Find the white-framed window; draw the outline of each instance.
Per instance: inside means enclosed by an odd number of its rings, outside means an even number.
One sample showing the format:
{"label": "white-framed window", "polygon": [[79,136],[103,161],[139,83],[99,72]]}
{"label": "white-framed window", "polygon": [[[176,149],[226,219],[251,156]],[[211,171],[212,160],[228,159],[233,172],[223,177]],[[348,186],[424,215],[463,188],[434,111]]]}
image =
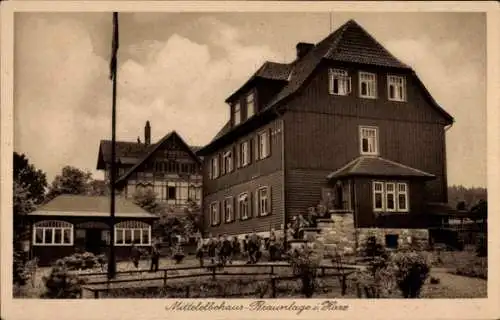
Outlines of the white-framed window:
{"label": "white-framed window", "polygon": [[219,207],[219,203],[217,202],[212,202],[210,205],[210,218],[211,224],[212,226],[217,225],[220,223]]}
{"label": "white-framed window", "polygon": [[115,231],[115,245],[124,246],[130,246],[133,244],[137,246],[147,246],[151,245],[151,226],[145,222],[139,221],[130,220],[128,221],[124,221],[116,224],[114,229]]}
{"label": "white-framed window", "polygon": [[230,222],[234,221],[234,217],[233,204],[234,200],[233,197],[228,197],[224,199],[224,206],[223,204],[224,211],[224,218],[225,222]]}
{"label": "white-framed window", "polygon": [[359,96],[363,98],[376,98],[377,96],[377,89],[376,74],[372,73],[364,72],[359,72]]}
{"label": "white-framed window", "polygon": [[238,198],[238,207],[239,215],[241,220],[245,220],[249,218],[249,195],[246,191],[245,193],[240,194]]}
{"label": "white-framed window", "polygon": [[385,183],[376,181],[377,182],[373,182],[373,207],[374,211],[383,211],[384,209],[384,184]]}
{"label": "white-framed window", "polygon": [[234,125],[238,125],[241,121],[241,106],[239,102],[238,102],[233,105],[234,110],[233,113]]}
{"label": "white-framed window", "polygon": [[257,190],[256,201],[257,199],[256,207],[258,216],[265,216],[269,214],[270,212],[270,200],[269,187],[262,187]]}
{"label": "white-framed window", "polygon": [[250,164],[250,158],[249,141],[245,141],[241,143],[239,147],[239,163],[241,167],[248,166],[246,165]]}
{"label": "white-framed window", "polygon": [[388,92],[388,99],[392,101],[406,101],[406,81],[405,77],[401,76],[388,75],[387,79],[388,83],[387,82]]}
{"label": "white-framed window", "polygon": [[214,179],[218,178],[219,176],[219,156],[217,155],[211,159],[211,178]]}
{"label": "white-framed window", "polygon": [[409,203],[408,194],[408,187],[406,183],[398,183],[397,186],[397,210],[401,212],[406,212],[409,210],[409,206],[408,201]]}
{"label": "white-framed window", "polygon": [[378,127],[363,127],[363,125],[360,129],[360,153],[363,155],[378,155],[379,152],[378,147]]}
{"label": "white-framed window", "polygon": [[269,150],[269,132],[266,130],[258,134],[257,139],[258,159],[263,159],[268,157],[270,153]]}
{"label": "white-framed window", "polygon": [[376,212],[409,212],[408,184],[403,182],[392,182],[374,181],[372,186],[373,190],[373,210]]}
{"label": "white-framed window", "polygon": [[233,167],[232,152],[233,151],[229,150],[223,153],[222,162],[222,174],[226,174],[231,172],[233,171]]}
{"label": "white-framed window", "polygon": [[385,201],[385,205],[386,211],[391,212],[396,211],[396,200],[395,183],[391,182],[387,182],[385,186],[386,188]]}
{"label": "white-framed window", "polygon": [[46,246],[68,246],[73,245],[73,224],[65,221],[52,220],[40,221],[35,223],[33,227],[33,245]]}
{"label": "white-framed window", "polygon": [[247,114],[247,119],[251,117],[255,114],[255,94],[252,92],[248,94],[246,98]]}
{"label": "white-framed window", "polygon": [[351,79],[348,75],[347,70],[337,69],[329,69],[329,93],[333,95],[346,95],[350,94],[351,90]]}

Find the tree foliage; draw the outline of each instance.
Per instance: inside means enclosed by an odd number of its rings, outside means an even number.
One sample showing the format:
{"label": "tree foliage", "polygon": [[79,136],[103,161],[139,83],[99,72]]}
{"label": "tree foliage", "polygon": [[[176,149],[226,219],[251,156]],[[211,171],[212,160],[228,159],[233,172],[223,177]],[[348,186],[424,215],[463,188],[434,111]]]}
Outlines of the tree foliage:
{"label": "tree foliage", "polygon": [[24,216],[28,213],[34,211],[37,205],[43,201],[45,194],[45,190],[47,186],[46,174],[40,170],[36,169],[34,165],[30,163],[25,155],[14,152],[13,157],[13,209],[14,231],[14,240],[17,244],[17,240],[26,236],[27,234],[26,225],[24,222]]}
{"label": "tree foliage", "polygon": [[47,184],[46,174],[41,169],[36,169],[34,165],[30,163],[25,155],[14,152],[13,157],[13,181],[18,184],[18,190],[23,189],[34,204],[38,204],[44,201]]}
{"label": "tree foliage", "polygon": [[480,201],[487,199],[487,189],[479,187],[466,187],[459,185],[453,185],[448,188],[448,204],[453,208],[458,208],[458,207],[462,210],[468,210]]}
{"label": "tree foliage", "polygon": [[65,166],[62,170],[61,174],[57,175],[54,179],[51,185],[47,196],[47,200],[50,200],[62,194],[88,195],[91,188],[92,181],[93,181],[91,173],[71,166]]}

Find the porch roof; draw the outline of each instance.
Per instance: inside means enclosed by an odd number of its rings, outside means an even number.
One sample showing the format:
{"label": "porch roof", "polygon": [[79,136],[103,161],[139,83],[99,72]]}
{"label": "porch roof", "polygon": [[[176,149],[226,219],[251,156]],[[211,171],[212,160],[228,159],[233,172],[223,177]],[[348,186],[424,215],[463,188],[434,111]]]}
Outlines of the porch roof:
{"label": "porch roof", "polygon": [[[110,197],[104,196],[63,195],[61,195],[38,208],[39,209],[28,214],[30,216],[51,216],[96,217],[110,217]],[[117,196],[115,200],[115,217],[122,218],[148,218],[155,219],[159,217],[146,211],[132,202],[127,200],[122,197]]]}
{"label": "porch roof", "polygon": [[433,179],[436,177],[429,173],[404,165],[400,163],[377,156],[361,156],[356,158],[338,170],[331,173],[326,177],[329,179],[337,179],[350,176],[375,176],[384,177],[388,176],[395,177],[420,178],[427,179]]}

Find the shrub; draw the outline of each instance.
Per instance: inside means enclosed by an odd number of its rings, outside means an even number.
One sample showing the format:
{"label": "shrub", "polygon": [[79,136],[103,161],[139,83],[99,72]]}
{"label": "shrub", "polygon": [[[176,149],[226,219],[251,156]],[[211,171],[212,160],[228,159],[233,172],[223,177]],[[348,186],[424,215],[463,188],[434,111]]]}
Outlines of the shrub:
{"label": "shrub", "polygon": [[292,267],[293,274],[297,276],[301,279],[302,283],[302,294],[307,298],[311,298],[315,290],[315,281],[317,269],[319,266],[321,258],[318,254],[306,246],[305,246],[300,249],[294,249],[288,253],[289,261]]}
{"label": "shrub", "polygon": [[107,260],[105,255],[101,255],[97,256],[92,253],[88,252],[81,253],[75,253],[72,255],[65,257],[60,262],[65,265],[68,270],[81,270],[92,269],[96,267],[101,266],[106,263]]}
{"label": "shrub", "polygon": [[53,267],[49,276],[43,278],[44,284],[45,282],[46,292],[42,296],[42,298],[57,299],[73,299],[81,297],[81,285],[84,284],[84,280],[78,278],[78,276],[68,273],[68,269],[62,260],[58,260],[55,266]]}
{"label": "shrub", "polygon": [[26,267],[25,257],[25,253],[21,251],[14,251],[13,262],[13,283],[18,286],[24,286],[30,278],[30,276],[29,272]]}
{"label": "shrub", "polygon": [[394,254],[391,258],[391,264],[394,270],[394,274],[395,280],[404,298],[418,298],[425,281],[429,275],[430,271],[430,266],[423,255],[415,251],[408,252],[399,252]]}

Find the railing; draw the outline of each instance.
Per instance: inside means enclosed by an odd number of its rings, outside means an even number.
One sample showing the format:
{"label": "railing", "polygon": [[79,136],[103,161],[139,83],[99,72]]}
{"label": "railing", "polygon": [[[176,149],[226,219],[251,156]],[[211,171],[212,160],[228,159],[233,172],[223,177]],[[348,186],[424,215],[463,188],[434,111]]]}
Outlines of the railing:
{"label": "railing", "polygon": [[[212,280],[216,280],[218,276],[244,276],[248,277],[255,276],[270,276],[271,296],[276,298],[276,285],[279,281],[294,280],[301,277],[298,275],[280,276],[276,275],[275,268],[291,268],[291,264],[256,264],[254,265],[227,265],[221,270],[235,268],[269,268],[269,272],[229,272],[225,271],[221,272],[220,266],[214,265],[208,265],[203,267],[195,266],[191,267],[169,268],[159,269],[158,272],[164,273],[159,277],[155,277],[128,279],[117,279],[101,281],[92,281],[88,282],[84,285],[85,289],[93,293],[95,299],[99,298],[101,292],[108,292],[112,290],[132,288],[132,286],[127,287],[113,288],[112,284],[135,283],[145,281],[162,281],[163,287],[167,286],[167,280],[195,278],[207,277],[211,277]],[[345,295],[347,286],[346,285],[347,277],[353,273],[356,268],[344,266],[343,267],[335,266],[318,266],[319,273],[315,276],[320,278],[327,277],[338,277],[341,287],[341,295]],[[203,271],[210,270],[206,272],[182,275],[175,275],[169,276],[168,272],[177,272],[184,270],[198,270]],[[116,274],[132,274],[149,272],[146,270],[133,270],[129,271],[120,271]],[[83,276],[106,276],[106,273],[90,273]],[[105,284],[105,288],[93,288],[85,286],[97,286]],[[189,297],[189,286],[186,286],[186,297]],[[156,288],[160,286],[146,286],[142,288]],[[337,270],[333,273],[327,272],[329,270]]]}

